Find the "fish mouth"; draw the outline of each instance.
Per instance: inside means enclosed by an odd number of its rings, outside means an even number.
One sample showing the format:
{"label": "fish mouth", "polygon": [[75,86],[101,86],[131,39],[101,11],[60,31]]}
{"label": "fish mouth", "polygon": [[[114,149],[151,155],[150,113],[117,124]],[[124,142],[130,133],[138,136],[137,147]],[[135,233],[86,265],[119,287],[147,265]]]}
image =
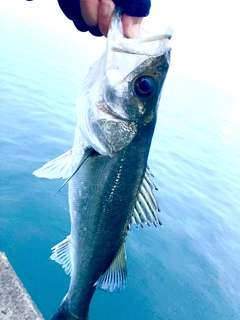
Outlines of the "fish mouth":
{"label": "fish mouth", "polygon": [[156,32],[156,28],[147,31],[147,30],[142,29],[139,34],[139,37],[135,38],[126,38],[120,30],[122,30],[121,25],[121,16],[122,12],[121,8],[116,7],[116,19],[112,19],[110,25],[108,33],[108,47],[105,55],[109,56],[110,52],[118,52],[130,54],[134,54],[148,56],[159,56],[164,54],[169,48],[169,40],[172,38],[173,32],[172,28],[163,26]]}
{"label": "fish mouth", "polygon": [[171,28],[164,27],[163,33],[144,38],[131,38],[133,39],[125,38],[119,38],[115,40],[111,49],[114,52],[119,52],[129,54],[134,54],[148,56],[159,56],[164,54],[169,48],[169,40],[171,39],[173,32]]}

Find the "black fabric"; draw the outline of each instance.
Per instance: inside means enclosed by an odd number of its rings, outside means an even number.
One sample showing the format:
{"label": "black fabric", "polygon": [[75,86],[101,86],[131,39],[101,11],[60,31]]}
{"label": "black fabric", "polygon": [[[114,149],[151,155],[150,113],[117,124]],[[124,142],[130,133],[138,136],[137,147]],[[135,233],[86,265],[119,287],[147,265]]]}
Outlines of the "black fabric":
{"label": "black fabric", "polygon": [[[88,31],[95,36],[103,36],[99,29],[98,26],[94,27],[89,27],[85,22],[81,14],[80,4],[80,0],[58,0],[59,5],[61,9],[68,19],[72,20],[76,28],[80,31],[84,32]],[[141,17],[148,16],[151,5],[151,0],[113,0],[116,6],[120,6],[125,14],[132,16]]]}
{"label": "black fabric", "polygon": [[113,0],[116,6],[120,6],[123,10],[123,14],[124,13],[130,16],[140,17],[144,17],[148,15],[150,10],[151,4],[151,0]]}
{"label": "black fabric", "polygon": [[88,31],[95,36],[102,36],[102,34],[100,31],[98,26],[94,27],[89,27],[85,22],[81,14],[80,5],[80,0],[58,0],[59,5],[61,9],[67,17],[68,19],[72,20],[75,26],[79,31],[84,32]]}

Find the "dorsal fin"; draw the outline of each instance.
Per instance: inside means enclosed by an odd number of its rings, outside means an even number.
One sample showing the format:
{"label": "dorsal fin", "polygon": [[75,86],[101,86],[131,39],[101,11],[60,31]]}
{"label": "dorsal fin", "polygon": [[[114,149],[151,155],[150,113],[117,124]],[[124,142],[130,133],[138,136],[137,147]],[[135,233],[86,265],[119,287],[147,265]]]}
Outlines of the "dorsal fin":
{"label": "dorsal fin", "polygon": [[142,184],[141,184],[139,192],[132,217],[132,224],[135,224],[138,228],[139,224],[142,227],[144,223],[149,225],[153,223],[156,226],[161,223],[160,218],[158,213],[160,210],[156,199],[153,193],[154,188],[155,190],[157,189],[151,178],[151,172],[150,172],[149,168],[147,168],[144,176]]}

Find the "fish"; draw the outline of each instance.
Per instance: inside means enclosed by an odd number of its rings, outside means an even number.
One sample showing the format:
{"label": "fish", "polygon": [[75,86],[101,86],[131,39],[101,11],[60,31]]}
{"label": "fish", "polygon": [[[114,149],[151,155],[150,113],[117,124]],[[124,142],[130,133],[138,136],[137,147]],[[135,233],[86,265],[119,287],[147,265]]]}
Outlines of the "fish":
{"label": "fish", "polygon": [[68,186],[68,194],[71,225],[71,233],[61,242],[53,247],[51,259],[61,264],[67,274],[71,274],[69,289],[53,319],[79,319],[84,320],[88,319],[91,300],[96,289],[112,292],[119,292],[126,287],[127,275],[125,242],[132,224],[139,227],[145,224],[161,225],[159,214],[160,209],[154,194],[155,187],[148,164],[148,156],[157,119],[157,112],[163,86],[170,63],[170,52],[169,41],[172,35],[171,28],[165,28],[158,34],[132,39],[125,38],[122,31],[121,18],[121,9],[117,8],[112,18],[107,39],[106,49],[103,55],[90,69],[77,100],[77,121],[72,149],[33,172],[36,177],[49,179],[63,178]]}

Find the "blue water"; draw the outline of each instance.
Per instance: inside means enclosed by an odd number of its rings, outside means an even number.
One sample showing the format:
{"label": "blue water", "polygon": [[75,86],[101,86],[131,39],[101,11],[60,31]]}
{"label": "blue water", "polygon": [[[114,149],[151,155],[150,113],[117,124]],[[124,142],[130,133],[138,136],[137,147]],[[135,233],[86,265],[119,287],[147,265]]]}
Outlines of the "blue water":
{"label": "blue water", "polygon": [[[147,320],[193,320],[200,319],[223,320],[240,320],[240,171],[239,167],[240,153],[240,114],[239,101],[236,97],[225,92],[176,74],[170,70],[163,92],[156,131],[153,140],[149,161],[158,190],[156,196],[160,204],[163,228],[146,227],[142,230],[132,229],[127,240],[128,285],[125,291],[118,294],[96,292],[91,305],[90,319]],[[79,43],[55,32],[7,15],[0,14],[0,165],[0,250],[5,251],[16,272],[46,319],[54,313],[68,288],[69,278],[59,265],[49,259],[50,248],[68,235],[70,228],[67,199],[67,188],[56,194],[62,182],[57,180],[36,179],[31,173],[43,164],[71,148],[75,123],[75,103],[79,82],[84,76],[89,65],[85,51],[86,43]]]}

